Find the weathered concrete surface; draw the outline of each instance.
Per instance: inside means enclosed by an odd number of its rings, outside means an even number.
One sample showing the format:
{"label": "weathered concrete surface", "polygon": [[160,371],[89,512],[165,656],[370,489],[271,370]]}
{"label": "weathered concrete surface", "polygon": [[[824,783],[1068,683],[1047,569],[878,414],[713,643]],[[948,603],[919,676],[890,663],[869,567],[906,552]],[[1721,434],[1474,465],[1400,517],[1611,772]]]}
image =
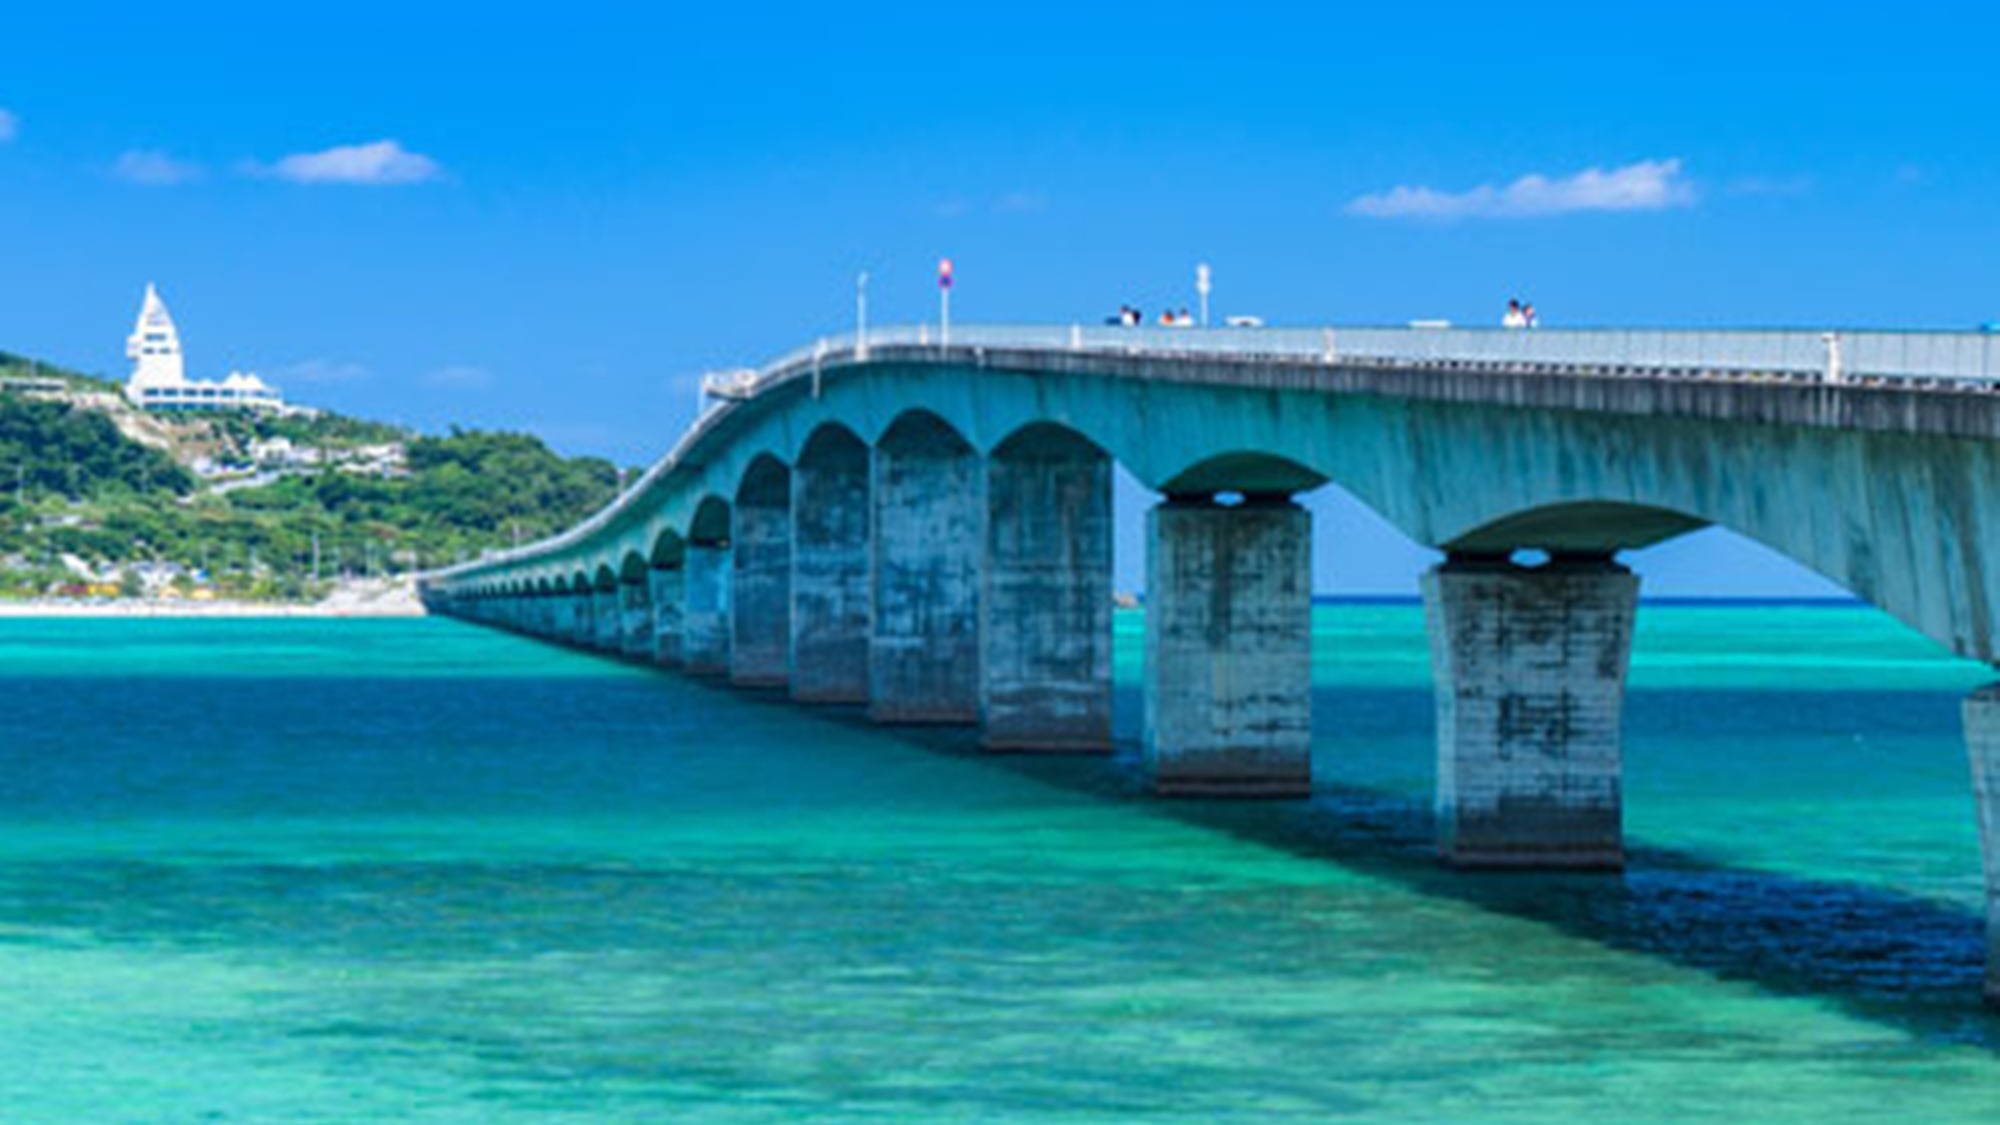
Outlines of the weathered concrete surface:
{"label": "weathered concrete surface", "polygon": [[1440,855],[1459,866],[1613,870],[1622,866],[1621,716],[1639,584],[1632,572],[1606,559],[1559,560],[1528,569],[1500,560],[1450,560],[1424,575],[1423,590],[1431,644],[1437,718],[1436,820]]}
{"label": "weathered concrete surface", "polygon": [[790,474],[783,466],[768,458],[755,463],[740,488],[733,511],[731,596],[732,632],[729,679],[739,686],[764,687],[785,686],[790,676],[791,548]]}
{"label": "weathered concrete surface", "polygon": [[979,640],[980,564],[986,503],[983,466],[973,450],[934,418],[916,413],[888,431],[878,446],[874,462],[874,567],[873,628],[870,649],[870,718],[887,723],[976,723],[979,717]]}
{"label": "weathered concrete surface", "polygon": [[618,589],[598,589],[593,596],[592,612],[595,629],[592,647],[604,652],[615,653],[622,651],[623,610]]}
{"label": "weathered concrete surface", "polygon": [[597,635],[596,612],[596,602],[593,592],[582,591],[571,594],[568,599],[571,609],[570,620],[572,628],[566,639],[573,646],[584,648],[594,647]]}
{"label": "weathered concrete surface", "polygon": [[630,658],[651,660],[654,649],[653,615],[648,576],[642,572],[638,581],[621,583],[621,652]]}
{"label": "weathered concrete surface", "polygon": [[653,612],[653,660],[664,666],[679,666],[682,661],[682,635],[685,592],[684,556],[682,562],[670,567],[654,567],[649,574]]}
{"label": "weathered concrete surface", "polygon": [[1145,751],[1156,791],[1168,794],[1239,796],[1301,796],[1311,788],[1311,610],[1310,515],[1285,501],[1254,501],[1230,508],[1203,501],[1169,501],[1149,513],[1145,707]]}
{"label": "weathered concrete surface", "polygon": [[1047,427],[1025,433],[1001,448],[988,462],[989,507],[982,628],[982,743],[987,749],[1013,751],[1103,751],[1111,749],[1112,599],[1111,467],[1104,453],[1065,430]]}
{"label": "weathered concrete surface", "polygon": [[685,567],[684,659],[686,671],[698,675],[726,675],[730,667],[730,549],[726,546],[691,544],[687,547]]}
{"label": "weathered concrete surface", "polygon": [[793,563],[792,583],[791,694],[798,701],[816,703],[864,703],[868,700],[872,581],[870,535],[871,513],[870,450],[858,437],[841,427],[828,426],[806,444],[792,473]]}
{"label": "weathered concrete surface", "polygon": [[2000,1010],[2000,683],[1975,691],[1962,706],[1982,848],[1986,888],[1985,904],[1988,953],[1984,995],[1988,1005]]}

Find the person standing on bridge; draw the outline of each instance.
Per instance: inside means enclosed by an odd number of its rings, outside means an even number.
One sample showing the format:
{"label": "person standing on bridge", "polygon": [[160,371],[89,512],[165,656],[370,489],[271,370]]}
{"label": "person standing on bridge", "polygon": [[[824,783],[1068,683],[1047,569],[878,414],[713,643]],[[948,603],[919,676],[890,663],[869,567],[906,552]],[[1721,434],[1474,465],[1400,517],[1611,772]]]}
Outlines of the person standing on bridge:
{"label": "person standing on bridge", "polygon": [[1502,322],[1503,328],[1513,329],[1527,327],[1527,320],[1521,302],[1517,299],[1510,299]]}

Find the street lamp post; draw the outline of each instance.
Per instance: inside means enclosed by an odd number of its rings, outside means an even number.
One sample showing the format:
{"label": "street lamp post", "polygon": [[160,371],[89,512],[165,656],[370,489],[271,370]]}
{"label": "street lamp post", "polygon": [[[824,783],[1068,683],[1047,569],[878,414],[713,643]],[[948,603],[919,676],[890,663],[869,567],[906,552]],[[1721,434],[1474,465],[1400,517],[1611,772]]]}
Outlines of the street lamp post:
{"label": "street lamp post", "polygon": [[944,258],[939,261],[938,272],[941,305],[940,326],[940,346],[949,347],[951,294],[954,281],[954,267],[951,258]]}
{"label": "street lamp post", "polygon": [[869,278],[868,271],[859,272],[856,279],[856,360],[865,360],[867,356],[867,286]]}
{"label": "street lamp post", "polygon": [[1209,265],[1205,263],[1199,263],[1196,270],[1196,285],[1199,301],[1201,326],[1205,328],[1209,325],[1209,299],[1212,286],[1212,277]]}

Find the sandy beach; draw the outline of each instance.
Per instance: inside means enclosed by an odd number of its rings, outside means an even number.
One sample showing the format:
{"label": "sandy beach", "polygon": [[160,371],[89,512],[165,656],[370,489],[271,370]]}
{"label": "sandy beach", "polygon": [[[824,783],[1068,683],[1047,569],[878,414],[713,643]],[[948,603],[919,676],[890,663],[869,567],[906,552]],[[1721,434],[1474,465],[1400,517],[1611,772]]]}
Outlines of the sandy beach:
{"label": "sandy beach", "polygon": [[17,618],[376,618],[426,616],[423,606],[413,601],[407,604],[349,605],[215,601],[211,602],[138,600],[103,602],[49,600],[45,601],[0,602],[0,619]]}
{"label": "sandy beach", "polygon": [[337,590],[323,601],[311,603],[174,599],[70,599],[0,600],[0,619],[9,618],[397,618],[425,616],[426,611],[409,584],[358,583]]}

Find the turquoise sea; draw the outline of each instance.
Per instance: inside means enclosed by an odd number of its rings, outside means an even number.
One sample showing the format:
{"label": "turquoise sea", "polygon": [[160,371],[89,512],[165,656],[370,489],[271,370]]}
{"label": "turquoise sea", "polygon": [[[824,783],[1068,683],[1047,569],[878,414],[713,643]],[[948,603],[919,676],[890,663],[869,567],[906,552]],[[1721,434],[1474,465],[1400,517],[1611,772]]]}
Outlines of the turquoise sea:
{"label": "turquoise sea", "polygon": [[[1316,800],[1281,804],[1166,802],[1143,796],[1132,760],[981,757],[967,732],[875,730],[849,711],[815,711],[450,622],[4,621],[0,635],[0,1122],[1188,1121],[1992,1121],[2000,1117],[2000,1019],[1981,1012],[1980,859],[1956,707],[1990,673],[1951,659],[1872,611],[1843,607],[1644,607],[1628,712],[1626,809],[1634,862],[1625,877],[1457,875],[1430,862],[1431,706],[1419,608],[1341,604],[1316,611]],[[1119,621],[1121,730],[1137,731],[1138,617]]]}

